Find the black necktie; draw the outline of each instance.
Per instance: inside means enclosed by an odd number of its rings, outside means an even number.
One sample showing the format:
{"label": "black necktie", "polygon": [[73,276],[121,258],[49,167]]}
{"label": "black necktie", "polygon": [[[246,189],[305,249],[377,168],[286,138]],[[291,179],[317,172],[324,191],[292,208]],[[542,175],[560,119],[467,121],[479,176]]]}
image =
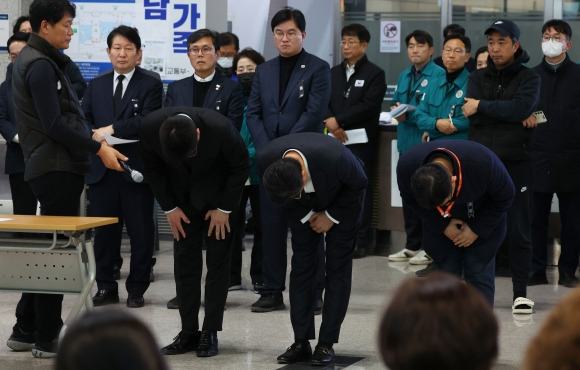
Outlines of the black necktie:
{"label": "black necktie", "polygon": [[115,114],[116,114],[120,106],[122,98],[123,92],[123,86],[122,82],[125,77],[124,75],[119,75],[117,78],[118,81],[115,89],[114,96],[114,106]]}

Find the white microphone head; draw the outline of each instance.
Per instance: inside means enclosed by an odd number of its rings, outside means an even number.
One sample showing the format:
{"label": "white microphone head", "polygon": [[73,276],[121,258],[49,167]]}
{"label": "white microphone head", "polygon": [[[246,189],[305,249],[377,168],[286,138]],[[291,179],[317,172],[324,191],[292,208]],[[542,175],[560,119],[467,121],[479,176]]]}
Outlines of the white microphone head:
{"label": "white microphone head", "polygon": [[144,178],[142,174],[139,172],[135,170],[131,171],[131,176],[134,182],[135,181],[136,183],[140,183],[142,182]]}

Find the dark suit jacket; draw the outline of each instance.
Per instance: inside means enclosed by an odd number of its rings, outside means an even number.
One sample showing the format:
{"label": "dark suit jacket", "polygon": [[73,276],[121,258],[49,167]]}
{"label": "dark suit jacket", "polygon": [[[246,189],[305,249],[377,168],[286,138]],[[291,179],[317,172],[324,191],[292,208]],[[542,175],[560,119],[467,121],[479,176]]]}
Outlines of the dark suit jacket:
{"label": "dark suit jacket", "polygon": [[423,246],[426,252],[436,260],[442,259],[450,248],[457,248],[443,233],[451,218],[443,218],[437,209],[425,209],[419,206],[413,196],[410,178],[421,165],[427,163],[434,153],[448,157],[454,163],[455,173],[457,173],[457,164],[450,155],[437,148],[447,148],[458,156],[462,169],[463,181],[461,190],[451,211],[451,217],[466,221],[471,229],[478,235],[478,239],[469,247],[485,259],[491,257],[496,251],[503,239],[503,234],[498,232],[502,224],[505,229],[507,211],[512,203],[515,192],[513,183],[502,162],[493,152],[482,145],[475,142],[460,140],[439,140],[413,146],[400,157],[397,167],[397,179],[402,199],[409,206],[411,210],[422,218],[424,235],[423,240]]}
{"label": "dark suit jacket", "polygon": [[281,105],[279,100],[280,60],[279,56],[257,67],[248,104],[246,122],[258,151],[268,142],[278,137],[300,132],[323,132],[323,121],[327,115],[327,109],[330,96],[330,69],[327,62],[303,50],[295,66],[289,81]]}
{"label": "dark suit jacket", "polygon": [[387,86],[385,80],[385,74],[382,69],[369,61],[365,55],[362,59],[357,62],[355,66],[355,71],[347,82],[345,65],[346,61],[336,66],[331,69],[331,76],[332,88],[329,109],[329,115],[334,116],[341,127],[346,130],[365,128],[369,141],[374,141],[377,137],[380,113],[382,104]]}
{"label": "dark suit jacket", "polygon": [[[240,131],[244,112],[244,102],[241,85],[233,80],[224,77],[217,69],[212,80],[204,102],[203,107],[214,110],[220,113],[231,120],[232,124]],[[168,86],[164,107],[182,106],[188,106],[193,107],[194,103],[193,76],[170,83]]]}
{"label": "dark suit jacket", "polygon": [[20,144],[12,141],[13,137],[18,133],[16,128],[12,93],[12,63],[10,63],[7,68],[6,79],[0,86],[0,133],[7,142],[7,148],[5,162],[5,173],[9,174],[24,173],[25,165],[24,158]]}
{"label": "dark suit jacket", "polygon": [[[245,183],[249,175],[249,157],[244,141],[228,119],[216,112],[208,109],[186,106],[165,108],[152,113],[142,120],[140,135],[140,147],[145,166],[144,170],[157,201],[165,212],[188,202],[201,212],[208,209],[219,209],[230,211],[237,209]],[[159,130],[165,118],[184,112],[193,119],[200,131],[200,139],[198,143],[197,155],[191,159],[187,165],[182,161],[176,161],[166,157],[162,152],[159,136]]]}
{"label": "dark suit jacket", "polygon": [[[270,142],[259,151],[257,157],[257,170],[261,176],[269,165],[282,157],[288,149],[295,149],[301,152],[306,159],[316,196],[315,211],[326,210],[330,216],[340,222],[352,218],[356,209],[360,213],[361,198],[367,185],[367,179],[360,161],[341,143],[335,139],[326,135],[318,133],[300,133],[281,137]],[[300,202],[294,201],[291,206],[300,207]],[[305,216],[311,209],[305,209]]]}
{"label": "dark suit jacket", "polygon": [[[113,83],[114,74],[112,70],[97,77],[90,82],[82,102],[82,107],[91,130],[113,124],[114,137],[133,140],[138,139],[139,128],[143,117],[156,110],[161,108],[163,87],[162,82],[154,77],[143,72],[141,67],[137,67],[127,87],[122,99],[120,108],[116,115],[114,114]],[[140,172],[143,166],[137,143],[118,144],[115,148],[129,158],[128,165]],[[91,173],[87,175],[85,180],[87,184],[94,184],[101,180],[107,170],[101,160],[95,154],[91,154]],[[125,173],[126,181],[132,181],[129,175]]]}

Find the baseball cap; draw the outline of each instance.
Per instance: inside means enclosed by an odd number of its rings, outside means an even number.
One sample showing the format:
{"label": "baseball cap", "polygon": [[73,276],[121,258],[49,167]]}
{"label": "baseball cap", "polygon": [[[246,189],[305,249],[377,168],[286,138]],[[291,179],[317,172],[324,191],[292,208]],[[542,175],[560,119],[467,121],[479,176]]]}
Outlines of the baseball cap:
{"label": "baseball cap", "polygon": [[518,40],[520,36],[520,30],[518,26],[512,21],[507,19],[501,19],[494,22],[484,33],[485,35],[489,34],[493,30],[500,32],[503,36],[510,36]]}

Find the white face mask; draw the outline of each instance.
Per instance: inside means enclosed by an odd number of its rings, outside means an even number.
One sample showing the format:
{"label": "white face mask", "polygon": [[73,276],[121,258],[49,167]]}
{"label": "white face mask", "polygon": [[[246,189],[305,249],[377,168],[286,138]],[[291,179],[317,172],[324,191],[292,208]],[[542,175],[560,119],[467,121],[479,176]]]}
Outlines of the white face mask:
{"label": "white face mask", "polygon": [[218,64],[223,68],[231,68],[233,65],[233,57],[220,57],[217,61]]}
{"label": "white face mask", "polygon": [[542,51],[545,56],[553,58],[558,56],[562,54],[564,51],[565,43],[557,42],[550,39],[550,40],[543,42],[542,43]]}

